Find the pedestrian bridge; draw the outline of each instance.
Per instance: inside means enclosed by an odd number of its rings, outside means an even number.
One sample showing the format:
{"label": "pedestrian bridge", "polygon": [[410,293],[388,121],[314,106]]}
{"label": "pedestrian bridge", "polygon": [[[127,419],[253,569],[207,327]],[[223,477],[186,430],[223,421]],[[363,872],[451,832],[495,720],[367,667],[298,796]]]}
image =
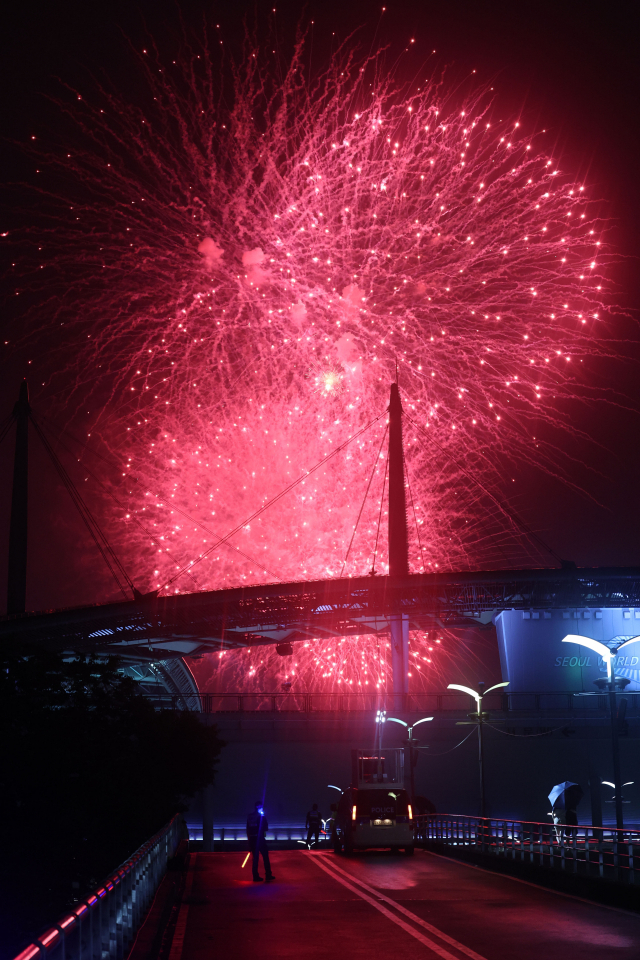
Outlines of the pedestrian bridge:
{"label": "pedestrian bridge", "polygon": [[510,609],[543,611],[556,608],[640,606],[640,568],[574,568],[467,572],[365,577],[259,585],[173,596],[139,595],[133,601],[0,617],[0,640],[4,643],[23,644],[61,651],[112,653],[135,664],[245,647],[370,634],[388,634],[392,617],[400,613],[411,629],[425,629],[437,624],[450,626],[489,623],[498,611]]}
{"label": "pedestrian bridge", "polygon": [[411,859],[374,851],[346,860],[328,852],[277,851],[270,857],[276,880],[270,884],[252,884],[248,866],[242,869],[243,853],[190,855],[184,893],[173,933],[170,960],[198,960],[218,956],[232,956],[237,960],[292,957],[326,960],[330,957],[369,960],[374,953],[414,960],[534,960],[563,960],[578,955],[585,960],[602,960],[605,944],[616,958],[637,960],[640,917],[562,896],[423,851]]}
{"label": "pedestrian bridge", "polygon": [[413,858],[375,849],[344,858],[327,849],[272,850],[271,863],[275,879],[270,884],[253,882],[246,848],[210,853],[194,850],[185,838],[177,818],[67,915],[22,951],[14,960],[144,960],[161,955],[169,960],[202,960],[226,956],[239,960],[298,958],[325,960],[331,957],[370,960],[372,952],[414,960],[549,960],[620,958],[637,960],[640,940],[640,914],[580,898],[498,872],[441,854],[472,849],[520,863],[541,862],[546,875],[595,875],[598,884],[610,875],[618,895],[632,890],[639,878],[640,837],[635,832],[583,827],[568,837],[557,836],[551,825],[437,816],[419,819],[416,832],[419,846]]}

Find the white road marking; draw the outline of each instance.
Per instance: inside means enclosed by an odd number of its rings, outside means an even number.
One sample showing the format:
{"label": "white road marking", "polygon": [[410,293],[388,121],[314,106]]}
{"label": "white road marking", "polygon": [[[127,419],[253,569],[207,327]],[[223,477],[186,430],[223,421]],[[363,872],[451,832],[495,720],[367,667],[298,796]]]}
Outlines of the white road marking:
{"label": "white road marking", "polygon": [[398,911],[411,918],[413,922],[418,924],[447,943],[451,946],[462,952],[472,960],[486,960],[483,957],[471,949],[463,945],[453,938],[441,931],[436,927],[423,920],[394,900],[386,896],[377,889],[370,886],[363,881],[349,873],[342,868],[332,862],[330,869],[337,871],[347,878],[353,881],[363,888],[391,905]]}
{"label": "white road marking", "polygon": [[[377,910],[445,960],[460,960],[442,946],[424,935],[381,904],[378,900],[383,900],[391,905],[394,909],[410,918],[413,923],[423,927],[455,949],[473,960],[486,960],[486,959],[415,915],[390,898],[342,870],[332,863],[330,867],[321,861],[324,855],[313,855],[309,858],[321,869],[338,882],[370,904]],[[373,894],[378,899],[374,899],[352,884],[356,883],[361,887]]]}

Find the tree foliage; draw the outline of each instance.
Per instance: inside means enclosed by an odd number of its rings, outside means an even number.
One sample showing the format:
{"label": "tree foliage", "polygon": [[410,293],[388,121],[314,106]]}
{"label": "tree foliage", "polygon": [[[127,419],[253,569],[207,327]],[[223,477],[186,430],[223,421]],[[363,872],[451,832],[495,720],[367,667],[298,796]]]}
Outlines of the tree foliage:
{"label": "tree foliage", "polygon": [[43,925],[56,921],[63,910],[133,852],[177,812],[186,809],[186,799],[211,782],[221,746],[214,727],[203,726],[197,715],[184,711],[155,711],[133,680],[119,673],[117,659],[100,660],[94,657],[69,661],[56,654],[41,653],[27,657],[0,658],[0,768],[1,772],[0,813],[5,828],[0,889],[0,926],[5,933],[0,958],[10,957],[23,938],[38,934]]}

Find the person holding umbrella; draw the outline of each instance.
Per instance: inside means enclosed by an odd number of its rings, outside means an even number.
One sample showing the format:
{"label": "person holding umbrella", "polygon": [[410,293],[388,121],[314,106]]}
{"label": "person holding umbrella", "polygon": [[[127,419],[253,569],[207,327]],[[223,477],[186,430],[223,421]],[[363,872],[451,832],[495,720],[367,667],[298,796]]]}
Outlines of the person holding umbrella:
{"label": "person holding umbrella", "polygon": [[576,808],[583,795],[583,791],[579,784],[566,781],[553,787],[548,796],[552,806],[552,810],[550,814],[553,818],[556,834],[558,840],[562,839],[564,827],[564,835],[567,839],[574,835],[574,829],[578,824]]}

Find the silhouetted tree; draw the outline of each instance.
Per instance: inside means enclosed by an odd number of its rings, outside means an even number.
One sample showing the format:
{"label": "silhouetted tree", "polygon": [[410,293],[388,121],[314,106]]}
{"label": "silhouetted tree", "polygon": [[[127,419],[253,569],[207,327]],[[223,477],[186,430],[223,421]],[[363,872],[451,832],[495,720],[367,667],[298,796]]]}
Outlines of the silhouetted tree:
{"label": "silhouetted tree", "polygon": [[39,933],[43,925],[55,921],[66,907],[127,857],[177,812],[186,809],[186,799],[213,781],[215,765],[222,745],[214,728],[203,725],[196,714],[185,711],[156,711],[141,693],[135,681],[118,672],[118,660],[91,658],[68,660],[54,653],[40,653],[27,657],[0,657],[0,817],[4,828],[0,888],[0,927],[3,931],[0,958],[11,957],[24,938]]}

